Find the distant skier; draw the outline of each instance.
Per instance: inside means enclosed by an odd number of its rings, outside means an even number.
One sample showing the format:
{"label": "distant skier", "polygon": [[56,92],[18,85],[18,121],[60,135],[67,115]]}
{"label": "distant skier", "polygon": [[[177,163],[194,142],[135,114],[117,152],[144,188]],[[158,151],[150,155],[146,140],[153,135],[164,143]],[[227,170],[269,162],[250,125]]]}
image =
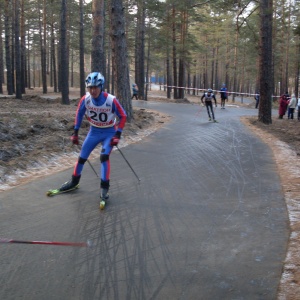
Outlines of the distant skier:
{"label": "distant skier", "polygon": [[225,109],[225,101],[229,100],[228,99],[228,92],[225,84],[223,84],[221,90],[220,88],[221,93],[220,91],[221,99],[221,109]]}
{"label": "distant skier", "polygon": [[[210,122],[213,119],[214,122],[216,122],[213,107],[212,101],[213,99],[215,103],[215,107],[217,107],[217,103],[215,95],[212,93],[212,89],[208,89],[207,92],[202,95],[201,100],[203,106],[204,106],[204,102],[203,99],[205,99],[205,104],[206,106],[209,119]],[[211,111],[211,115],[210,113]],[[211,117],[212,115],[212,119]]]}
{"label": "distant skier", "polygon": [[132,85],[132,95],[131,99],[136,98],[134,99],[138,100],[138,87],[136,83],[135,83],[133,84]]}

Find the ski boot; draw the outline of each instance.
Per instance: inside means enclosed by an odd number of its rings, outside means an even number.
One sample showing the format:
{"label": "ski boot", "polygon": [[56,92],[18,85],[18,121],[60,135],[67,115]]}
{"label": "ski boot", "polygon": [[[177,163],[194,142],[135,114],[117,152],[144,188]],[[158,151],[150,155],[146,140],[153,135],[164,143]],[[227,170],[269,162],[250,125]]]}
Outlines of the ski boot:
{"label": "ski boot", "polygon": [[65,192],[73,190],[77,188],[78,188],[81,175],[77,176],[72,175],[72,179],[67,182],[66,182],[61,186],[59,190],[62,192]]}
{"label": "ski boot", "polygon": [[47,196],[52,196],[67,192],[77,189],[79,187],[79,183],[81,175],[77,176],[72,175],[72,179],[66,182],[58,189],[50,190],[47,192]]}
{"label": "ski boot", "polygon": [[105,207],[107,199],[108,201],[109,196],[108,192],[109,188],[109,181],[110,180],[106,181],[101,180],[100,189],[101,190],[100,195],[100,210],[103,210]]}
{"label": "ski boot", "polygon": [[209,116],[209,121],[211,121],[212,120]]}

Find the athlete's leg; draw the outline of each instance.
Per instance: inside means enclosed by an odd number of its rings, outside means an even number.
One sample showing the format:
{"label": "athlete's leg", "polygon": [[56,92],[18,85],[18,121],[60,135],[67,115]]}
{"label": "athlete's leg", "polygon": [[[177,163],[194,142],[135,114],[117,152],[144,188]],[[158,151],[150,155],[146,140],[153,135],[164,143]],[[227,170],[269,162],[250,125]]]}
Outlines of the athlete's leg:
{"label": "athlete's leg", "polygon": [[80,176],[82,172],[84,165],[88,158],[90,154],[93,150],[101,141],[101,139],[99,139],[99,134],[92,133],[90,129],[83,143],[80,154],[76,163],[73,173],[74,176]]}
{"label": "athlete's leg", "polygon": [[221,107],[224,108],[225,108],[225,98],[221,98]]}
{"label": "athlete's leg", "polygon": [[106,181],[110,179],[110,162],[109,157],[111,153],[113,147],[110,145],[111,139],[114,135],[114,132],[108,132],[105,137],[105,138],[102,143],[102,149],[100,157],[101,165],[101,179],[104,181]]}
{"label": "athlete's leg", "polygon": [[102,149],[100,157],[101,165],[101,183],[100,181],[101,196],[99,196],[103,199],[107,199],[109,197],[108,194],[110,178],[110,155],[113,147],[110,145],[111,139],[114,135],[116,133],[112,132],[108,132],[105,134],[105,138],[102,143]]}
{"label": "athlete's leg", "polygon": [[60,191],[67,191],[72,190],[78,187],[81,176],[81,173],[83,169],[85,163],[91,152],[97,145],[101,140],[98,138],[102,136],[100,136],[95,134],[92,134],[91,129],[90,130],[88,134],[83,143],[80,154],[76,163],[73,171],[72,178],[68,181],[63,184],[60,188]]}
{"label": "athlete's leg", "polygon": [[212,100],[211,102],[210,100],[209,105],[211,112],[213,120],[215,119],[214,114]]}
{"label": "athlete's leg", "polygon": [[206,106],[209,119],[211,119],[211,117],[209,109],[209,103],[212,103],[208,101],[205,101],[205,104]]}

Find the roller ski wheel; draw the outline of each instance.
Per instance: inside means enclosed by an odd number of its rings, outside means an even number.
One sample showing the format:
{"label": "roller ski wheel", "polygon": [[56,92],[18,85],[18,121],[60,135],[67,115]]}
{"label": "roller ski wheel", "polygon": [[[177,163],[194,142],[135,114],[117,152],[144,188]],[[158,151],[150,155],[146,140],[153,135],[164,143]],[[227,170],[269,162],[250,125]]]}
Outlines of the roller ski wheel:
{"label": "roller ski wheel", "polygon": [[99,206],[100,210],[104,210],[106,206],[107,202],[107,201],[109,197],[107,194],[105,198],[100,198],[100,205]]}
{"label": "roller ski wheel", "polygon": [[105,200],[101,200],[100,203],[99,208],[101,209],[99,210],[104,210],[106,205],[106,201]]}
{"label": "roller ski wheel", "polygon": [[99,206],[100,210],[104,210],[105,207],[108,199],[109,198],[108,189],[103,189],[102,187],[101,191],[100,200],[100,204]]}
{"label": "roller ski wheel", "polygon": [[62,191],[60,189],[56,189],[48,190],[46,194],[49,197],[57,195],[64,193],[66,193],[74,190],[79,188],[79,184],[75,186],[71,189]]}

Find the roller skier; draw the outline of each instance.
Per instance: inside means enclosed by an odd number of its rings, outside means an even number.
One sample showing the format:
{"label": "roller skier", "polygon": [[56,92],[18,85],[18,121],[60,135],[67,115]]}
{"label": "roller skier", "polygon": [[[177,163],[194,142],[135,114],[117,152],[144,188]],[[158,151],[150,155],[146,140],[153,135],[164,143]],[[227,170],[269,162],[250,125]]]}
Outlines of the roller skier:
{"label": "roller skier", "polygon": [[217,107],[217,103],[216,98],[212,91],[212,89],[208,89],[207,92],[202,95],[201,100],[203,107],[204,105],[204,99],[205,101],[205,106],[206,106],[209,119],[209,121],[214,120],[212,121],[217,122],[215,119],[213,107],[212,101],[213,99],[215,103],[215,107]]}
{"label": "roller skier", "polygon": [[109,94],[104,91],[104,84],[105,80],[102,74],[98,72],[92,72],[87,77],[85,83],[88,92],[81,99],[78,105],[75,118],[74,131],[70,139],[75,146],[79,144],[78,132],[85,114],[90,124],[90,129],[82,145],[79,157],[75,165],[71,179],[65,183],[57,190],[51,190],[47,192],[49,196],[60,193],[71,191],[79,187],[79,183],[84,165],[91,153],[98,144],[102,143],[102,148],[100,156],[101,165],[100,170],[100,208],[103,209],[105,205],[105,201],[109,198],[110,176],[110,155],[113,147],[118,145],[123,129],[125,125],[127,116],[125,111],[115,96]]}

